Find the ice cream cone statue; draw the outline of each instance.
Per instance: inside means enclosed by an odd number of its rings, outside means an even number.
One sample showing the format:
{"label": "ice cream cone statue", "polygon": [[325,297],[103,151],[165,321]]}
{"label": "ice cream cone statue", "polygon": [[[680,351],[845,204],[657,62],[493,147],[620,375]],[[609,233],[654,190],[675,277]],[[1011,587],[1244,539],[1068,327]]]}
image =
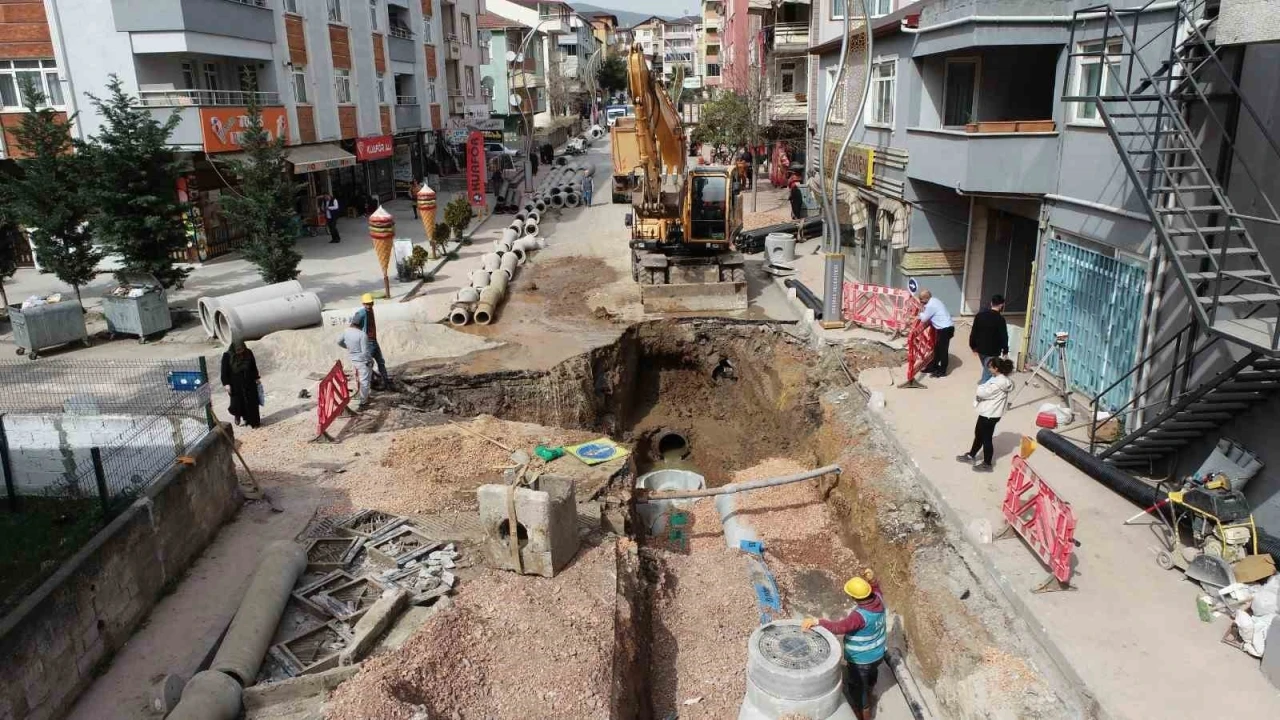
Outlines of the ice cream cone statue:
{"label": "ice cream cone statue", "polygon": [[427,241],[431,259],[438,259],[437,244],[434,235],[436,219],[436,193],[424,182],[416,194],[415,201],[417,205],[419,217],[422,223]]}
{"label": "ice cream cone statue", "polygon": [[395,221],[393,216],[380,206],[370,215],[368,220],[369,234],[373,243],[382,271],[384,279],[384,286],[387,298],[391,297],[388,272],[389,263],[392,253],[395,230]]}

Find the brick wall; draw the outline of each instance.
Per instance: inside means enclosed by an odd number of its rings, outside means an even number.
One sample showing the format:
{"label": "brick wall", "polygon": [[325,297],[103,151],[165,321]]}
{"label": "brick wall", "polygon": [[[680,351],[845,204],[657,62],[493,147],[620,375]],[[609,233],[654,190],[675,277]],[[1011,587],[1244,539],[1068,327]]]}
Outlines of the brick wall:
{"label": "brick wall", "polygon": [[44,59],[55,58],[43,2],[39,0],[0,0],[0,58],[11,59],[31,58]]}
{"label": "brick wall", "polygon": [[0,677],[0,720],[44,720],[63,716],[92,680],[96,669],[125,643],[169,585],[175,582],[243,502],[235,477],[230,446],[220,434],[211,433],[193,449],[194,466],[177,466],[152,485],[139,499],[98,534],[12,612],[0,620]]}
{"label": "brick wall", "polygon": [[284,16],[287,46],[289,53],[289,61],[297,65],[307,65],[308,58],[303,20],[300,16],[289,14]]}
{"label": "brick wall", "polygon": [[310,105],[298,105],[296,108],[300,141],[303,143],[313,143],[317,141],[317,135],[314,117],[314,108]]}

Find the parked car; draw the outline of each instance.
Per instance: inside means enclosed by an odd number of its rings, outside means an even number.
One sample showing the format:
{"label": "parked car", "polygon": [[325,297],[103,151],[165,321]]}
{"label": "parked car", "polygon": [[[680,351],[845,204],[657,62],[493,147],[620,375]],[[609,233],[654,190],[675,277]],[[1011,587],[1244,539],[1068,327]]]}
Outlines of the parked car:
{"label": "parked car", "polygon": [[500,153],[514,157],[518,156],[522,154],[519,150],[510,148],[500,142],[485,142],[485,149],[486,153]]}

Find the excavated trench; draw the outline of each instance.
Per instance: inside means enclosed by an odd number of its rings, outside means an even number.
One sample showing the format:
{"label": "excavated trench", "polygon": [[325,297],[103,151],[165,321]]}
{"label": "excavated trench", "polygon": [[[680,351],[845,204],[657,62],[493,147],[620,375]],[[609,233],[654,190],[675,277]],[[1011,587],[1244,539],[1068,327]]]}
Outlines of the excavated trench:
{"label": "excavated trench", "polygon": [[[909,462],[870,420],[865,400],[848,375],[870,366],[899,364],[901,356],[873,343],[845,350],[814,350],[788,326],[747,321],[688,319],[648,322],[629,327],[616,342],[572,358],[546,371],[509,371],[479,374],[427,373],[402,377],[408,389],[401,401],[426,410],[460,416],[488,414],[505,419],[604,433],[633,448],[632,463],[592,498],[631,509],[626,530],[636,542],[619,544],[611,716],[617,718],[716,717],[687,703],[691,681],[687,658],[678,670],[676,648],[694,658],[697,638],[681,637],[688,625],[672,615],[671,593],[698,587],[688,555],[646,536],[635,516],[632,491],[637,476],[675,456],[704,476],[709,487],[729,483],[739,471],[783,458],[803,468],[839,463],[843,474],[819,481],[821,509],[839,541],[835,553],[789,538],[785,529],[766,541],[769,562],[792,570],[782,587],[784,614],[839,614],[847,610],[837,585],[867,563],[875,567],[890,607],[902,617],[904,653],[931,703],[944,716],[1054,718],[1078,715],[1071,693],[990,584],[971,569],[971,549],[941,525]],[[740,670],[746,659],[745,638],[721,632],[732,640],[717,650]],[[741,679],[717,677],[718,682],[741,694]]]}

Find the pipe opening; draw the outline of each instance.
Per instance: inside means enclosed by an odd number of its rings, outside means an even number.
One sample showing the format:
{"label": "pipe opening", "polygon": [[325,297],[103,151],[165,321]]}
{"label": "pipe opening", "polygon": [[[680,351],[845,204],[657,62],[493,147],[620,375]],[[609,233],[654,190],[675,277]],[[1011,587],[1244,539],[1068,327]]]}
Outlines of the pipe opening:
{"label": "pipe opening", "polygon": [[[528,543],[529,536],[527,528],[524,524],[517,521],[516,526],[516,533],[519,547],[524,548]],[[501,539],[506,540],[510,537],[510,521],[504,518],[499,525],[498,532]]]}
{"label": "pipe opening", "polygon": [[683,459],[689,455],[690,451],[689,442],[682,434],[672,431],[665,431],[656,438],[656,448],[658,456],[665,460],[676,460]]}

